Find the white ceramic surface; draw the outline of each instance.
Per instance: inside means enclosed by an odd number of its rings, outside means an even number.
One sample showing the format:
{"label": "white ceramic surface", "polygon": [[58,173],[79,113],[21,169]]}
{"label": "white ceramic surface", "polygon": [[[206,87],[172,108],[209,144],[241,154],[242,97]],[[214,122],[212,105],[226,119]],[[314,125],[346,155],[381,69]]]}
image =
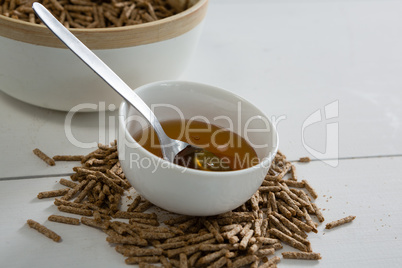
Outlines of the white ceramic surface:
{"label": "white ceramic surface", "polygon": [[[119,112],[119,135],[118,139],[119,157],[123,170],[128,180],[139,193],[151,202],[167,210],[181,214],[203,216],[219,214],[234,209],[239,206],[252,196],[261,184],[278,148],[278,139],[276,130],[267,117],[257,108],[245,100],[225,90],[203,84],[181,81],[164,81],[148,84],[136,89],[136,93],[149,105],[154,108],[154,112],[160,121],[183,118],[203,120],[225,128],[229,128],[246,139],[255,149],[260,160],[260,164],[247,169],[225,172],[212,172],[189,169],[170,163],[154,155],[142,147],[131,136],[143,127],[144,120],[139,118],[138,113],[124,101],[121,105]],[[252,131],[257,129],[266,129],[262,132]]]}
{"label": "white ceramic surface", "polygon": [[[68,48],[55,48],[36,45],[13,40],[0,36],[0,82],[0,90],[15,98],[31,104],[46,108],[67,111],[76,105],[88,103],[97,104],[104,101],[106,109],[109,104],[119,105],[122,98],[80,60]],[[201,30],[201,24],[186,33],[177,37],[155,43],[131,47],[99,50],[93,51],[132,88],[154,81],[169,79],[177,79],[186,68],[196,47]]]}

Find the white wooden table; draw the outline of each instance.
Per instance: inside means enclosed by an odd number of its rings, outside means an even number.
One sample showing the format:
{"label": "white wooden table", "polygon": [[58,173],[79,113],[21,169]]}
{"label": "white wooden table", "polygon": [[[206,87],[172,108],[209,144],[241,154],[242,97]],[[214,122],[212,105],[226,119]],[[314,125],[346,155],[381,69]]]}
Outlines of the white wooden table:
{"label": "white wooden table", "polygon": [[[402,267],[402,40],[402,1],[382,0],[323,0],[282,0],[211,0],[198,49],[191,64],[181,78],[215,85],[231,90],[256,104],[276,122],[280,137],[280,150],[291,159],[308,156],[315,160],[307,164],[297,164],[298,176],[308,180],[319,193],[318,206],[323,208],[327,222],[351,214],[358,216],[353,224],[328,232],[320,225],[318,234],[309,235],[314,250],[322,254],[323,259],[318,262],[310,262],[283,260],[279,267]],[[36,146],[49,154],[86,154],[93,148],[76,148],[66,138],[64,123],[66,113],[52,111],[32,106],[13,99],[0,92],[0,224],[0,258],[2,267],[54,267],[56,263],[60,267],[126,267],[123,258],[106,243],[104,235],[91,228],[64,226],[46,220],[51,213],[56,212],[51,200],[38,200],[36,196],[38,192],[56,187],[56,181],[70,173],[74,163],[66,164],[59,163],[54,167],[48,167],[31,153]],[[102,142],[114,139],[114,125],[100,119],[97,113],[77,114],[72,121],[74,137],[83,142]],[[63,235],[63,242],[57,244],[29,229],[25,223],[28,218],[34,218]],[[106,119],[116,116],[115,111],[105,114]]]}

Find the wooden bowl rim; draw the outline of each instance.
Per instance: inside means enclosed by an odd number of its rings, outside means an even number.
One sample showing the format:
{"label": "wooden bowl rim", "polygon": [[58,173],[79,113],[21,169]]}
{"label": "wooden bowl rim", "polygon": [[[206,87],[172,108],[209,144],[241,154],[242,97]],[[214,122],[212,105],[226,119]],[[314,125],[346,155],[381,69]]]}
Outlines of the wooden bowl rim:
{"label": "wooden bowl rim", "polygon": [[[106,49],[130,47],[158,42],[173,38],[181,35],[189,31],[198,25],[205,18],[208,2],[210,0],[200,0],[191,7],[179,13],[169,17],[155,21],[136,25],[118,27],[82,29],[75,28],[69,29],[73,34],[91,49]],[[66,48],[64,44],[55,36],[50,31],[45,25],[35,24],[20,20],[7,17],[0,14],[0,36],[27,43],[49,47]]]}

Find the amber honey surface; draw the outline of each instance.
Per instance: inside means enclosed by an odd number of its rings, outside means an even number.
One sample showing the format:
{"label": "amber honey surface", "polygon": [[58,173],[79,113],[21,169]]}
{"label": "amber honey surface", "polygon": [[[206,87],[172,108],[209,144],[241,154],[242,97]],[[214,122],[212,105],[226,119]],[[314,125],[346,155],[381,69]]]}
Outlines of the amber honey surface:
{"label": "amber honey surface", "polygon": [[[170,138],[177,139],[202,148],[216,155],[228,164],[232,170],[238,170],[247,168],[255,165],[259,163],[257,155],[255,151],[249,143],[243,138],[237,134],[227,129],[221,128],[215,125],[200,121],[192,121],[188,120],[184,121],[180,120],[172,120],[161,122],[163,129]],[[149,127],[134,135],[133,138],[149,151],[157,156],[162,157],[159,141],[153,128]]]}

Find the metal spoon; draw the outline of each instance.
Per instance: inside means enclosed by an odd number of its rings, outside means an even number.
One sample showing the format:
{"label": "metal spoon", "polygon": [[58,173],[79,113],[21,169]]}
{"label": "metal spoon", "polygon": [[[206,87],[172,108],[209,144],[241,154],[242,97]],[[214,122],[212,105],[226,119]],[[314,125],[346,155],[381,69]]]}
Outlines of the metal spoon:
{"label": "metal spoon", "polygon": [[[38,16],[49,29],[73,52],[118,93],[125,99],[139,112],[147,119],[157,134],[159,139],[164,159],[174,163],[180,164],[182,159],[184,163],[190,163],[189,167],[198,169],[219,171],[228,170],[228,165],[221,165],[219,158],[212,153],[200,148],[178,140],[172,139],[166,135],[159,121],[155,115],[145,102],[115,73],[87,47],[66,28],[40,3],[36,2],[31,6]],[[198,159],[199,155],[202,159]],[[191,163],[195,163],[193,167]],[[206,159],[205,155],[209,156]],[[215,161],[210,160],[215,158]],[[198,163],[203,163],[202,165]]]}

